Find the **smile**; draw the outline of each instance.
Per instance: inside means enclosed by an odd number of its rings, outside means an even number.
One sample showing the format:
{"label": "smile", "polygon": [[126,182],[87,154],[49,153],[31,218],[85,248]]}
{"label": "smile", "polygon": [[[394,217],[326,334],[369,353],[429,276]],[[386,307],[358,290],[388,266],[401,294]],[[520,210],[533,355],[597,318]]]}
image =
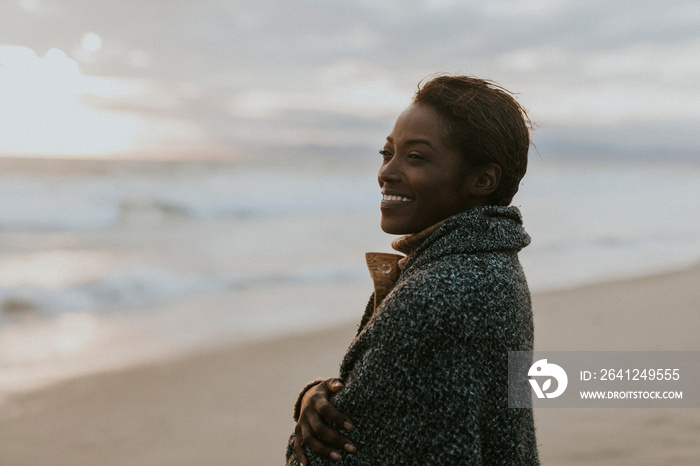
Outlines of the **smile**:
{"label": "smile", "polygon": [[400,196],[383,194],[382,200],[385,201],[393,201],[408,202],[412,200],[412,199]]}

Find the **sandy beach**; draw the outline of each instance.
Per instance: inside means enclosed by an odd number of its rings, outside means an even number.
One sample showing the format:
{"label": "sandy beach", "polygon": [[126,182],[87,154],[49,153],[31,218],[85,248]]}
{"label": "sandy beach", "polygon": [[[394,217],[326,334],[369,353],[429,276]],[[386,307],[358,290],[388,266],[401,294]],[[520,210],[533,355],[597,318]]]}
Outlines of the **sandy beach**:
{"label": "sandy beach", "polygon": [[[292,429],[291,408],[297,392],[309,379],[333,376],[356,327],[352,325],[326,331],[231,347],[217,348],[185,358],[142,365],[123,370],[85,376],[35,392],[16,395],[0,408],[0,462],[3,466],[36,465],[274,465],[283,463],[286,439]],[[700,350],[696,334],[700,324],[700,265],[684,271],[533,295],[536,324],[536,350]],[[621,465],[698,464],[700,460],[700,409],[548,409],[535,412],[541,459],[543,465],[577,465],[592,464]]]}

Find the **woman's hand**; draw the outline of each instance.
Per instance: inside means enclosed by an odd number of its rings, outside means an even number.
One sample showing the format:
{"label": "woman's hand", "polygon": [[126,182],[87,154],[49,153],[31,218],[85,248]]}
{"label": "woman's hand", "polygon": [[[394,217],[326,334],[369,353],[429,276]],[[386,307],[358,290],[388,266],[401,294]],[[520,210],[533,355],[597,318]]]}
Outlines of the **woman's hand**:
{"label": "woman's hand", "polygon": [[343,388],[342,380],[336,378],[328,379],[309,389],[302,398],[298,420],[295,428],[294,447],[294,452],[297,459],[302,466],[307,465],[307,460],[304,454],[304,445],[321,456],[335,460],[341,460],[340,449],[354,453],[356,449],[352,441],[325,423],[324,419],[328,420],[337,426],[341,426],[347,430],[353,430],[354,426],[349,418],[334,407],[330,402],[331,396]]}

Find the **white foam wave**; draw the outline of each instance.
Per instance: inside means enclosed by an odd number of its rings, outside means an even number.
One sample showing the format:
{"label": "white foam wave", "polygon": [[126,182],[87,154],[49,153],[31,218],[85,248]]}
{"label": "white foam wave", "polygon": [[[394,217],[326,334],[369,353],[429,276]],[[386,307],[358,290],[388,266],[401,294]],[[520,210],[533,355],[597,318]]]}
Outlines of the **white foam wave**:
{"label": "white foam wave", "polygon": [[66,311],[99,311],[114,308],[128,308],[156,304],[173,300],[196,293],[221,289],[230,285],[230,281],[220,277],[211,277],[196,275],[180,275],[160,268],[143,266],[132,270],[114,271],[107,275],[84,283],[60,287],[43,287],[27,285],[0,288],[0,302],[5,315],[9,315],[32,311],[44,314],[54,314]]}

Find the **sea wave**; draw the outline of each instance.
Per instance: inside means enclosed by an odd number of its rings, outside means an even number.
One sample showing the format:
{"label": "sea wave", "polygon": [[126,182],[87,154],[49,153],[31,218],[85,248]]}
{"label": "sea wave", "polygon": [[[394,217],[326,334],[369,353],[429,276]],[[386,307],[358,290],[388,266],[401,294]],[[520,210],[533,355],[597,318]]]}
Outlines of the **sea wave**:
{"label": "sea wave", "polygon": [[308,269],[302,268],[283,274],[279,273],[255,276],[230,277],[192,274],[181,274],[149,265],[127,270],[114,270],[104,276],[80,283],[61,286],[41,286],[25,284],[0,287],[0,321],[30,314],[41,317],[49,317],[68,311],[93,312],[108,311],[112,309],[120,310],[161,304],[199,293],[226,290],[246,290],[291,284],[306,285],[312,284],[325,285],[332,283],[357,281],[365,279],[366,271],[350,268],[330,268]]}
{"label": "sea wave", "polygon": [[51,315],[66,311],[98,311],[116,308],[126,308],[150,305],[174,300],[192,294],[225,288],[231,285],[231,281],[224,278],[189,274],[179,274],[155,267],[143,267],[130,270],[113,272],[105,276],[81,283],[68,286],[48,287],[25,285],[10,287],[0,287],[0,308],[6,318],[29,312],[45,315]]}
{"label": "sea wave", "polygon": [[363,173],[322,174],[301,172],[292,174],[278,171],[243,173],[227,170],[217,171],[174,175],[113,174],[82,176],[18,176],[0,178],[0,196],[4,201],[0,209],[0,230],[59,231],[78,231],[108,229],[140,221],[150,222],[177,219],[250,219],[344,210],[365,209],[375,207],[380,192],[371,177]]}

